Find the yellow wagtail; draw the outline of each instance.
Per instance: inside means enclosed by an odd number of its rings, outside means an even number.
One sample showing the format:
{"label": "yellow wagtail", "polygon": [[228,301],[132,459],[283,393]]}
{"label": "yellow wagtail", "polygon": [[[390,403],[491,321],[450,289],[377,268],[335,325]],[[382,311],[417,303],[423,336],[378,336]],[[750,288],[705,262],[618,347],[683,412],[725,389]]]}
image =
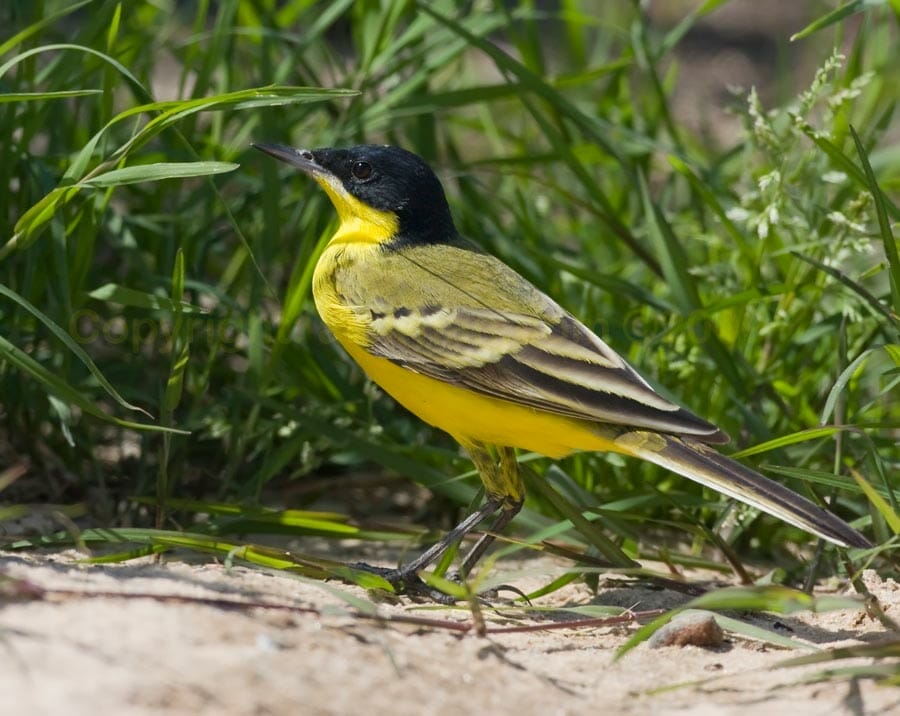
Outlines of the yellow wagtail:
{"label": "yellow wagtail", "polygon": [[467,451],[479,472],[487,496],[484,505],[413,562],[395,570],[376,570],[400,589],[422,592],[418,573],[485,518],[501,510],[494,524],[463,560],[461,572],[465,577],[490,543],[493,534],[503,528],[521,508],[524,492],[515,455],[515,447],[558,458],[576,451],[611,451],[647,460],[753,506],[841,546],[866,547],[871,543],[841,519],[783,486],[718,453],[708,445],[728,442],[723,431],[659,395],[633,368],[581,322],[505,264],[468,243],[457,233],[441,183],[421,157],[396,147],[373,145],[305,150],[261,143],[255,147],[309,174],[324,189],[339,214],[339,227],[320,257],[314,272],[313,293],[319,314],[338,341],[373,381],[421,419],[451,434]]}

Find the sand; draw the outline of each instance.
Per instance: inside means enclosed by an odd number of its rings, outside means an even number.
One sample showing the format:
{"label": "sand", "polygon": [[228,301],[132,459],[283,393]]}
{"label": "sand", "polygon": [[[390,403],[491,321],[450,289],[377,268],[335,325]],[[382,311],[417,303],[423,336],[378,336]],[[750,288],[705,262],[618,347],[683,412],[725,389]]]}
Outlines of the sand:
{"label": "sand", "polygon": [[[394,716],[467,713],[572,715],[581,714],[799,714],[884,714],[900,712],[900,689],[876,686],[870,680],[834,679],[820,683],[803,681],[823,667],[771,668],[778,662],[807,652],[777,648],[728,633],[721,647],[676,646],[653,649],[643,644],[616,662],[613,653],[636,629],[636,624],[482,635],[417,624],[385,623],[360,616],[346,600],[354,597],[382,616],[438,620],[462,628],[474,622],[467,608],[430,608],[408,601],[374,606],[363,590],[341,584],[312,582],[251,567],[144,560],[118,565],[80,565],[78,552],[51,554],[0,554],[0,572],[7,577],[5,595],[0,601],[0,695],[0,714],[95,716],[105,714],[337,714],[388,713]],[[754,623],[818,648],[883,641],[892,635],[860,611],[847,609],[820,614],[754,615]],[[686,595],[608,578],[596,595],[579,582],[536,602],[551,605],[625,605],[641,611],[683,603]],[[517,567],[516,577],[527,589],[564,570],[566,564],[543,557]],[[866,583],[894,619],[900,617],[900,585],[867,572]],[[489,628],[538,623],[536,618],[509,617],[498,602],[482,611]],[[278,604],[281,608],[227,605],[236,602]]]}

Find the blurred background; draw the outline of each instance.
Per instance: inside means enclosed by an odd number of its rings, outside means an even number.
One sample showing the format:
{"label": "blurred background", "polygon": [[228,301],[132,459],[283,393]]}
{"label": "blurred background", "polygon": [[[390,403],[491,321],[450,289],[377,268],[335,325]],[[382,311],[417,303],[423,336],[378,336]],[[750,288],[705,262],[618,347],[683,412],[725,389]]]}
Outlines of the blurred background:
{"label": "blurred background", "polygon": [[[895,228],[900,180],[898,5],[894,3],[691,2],[364,2],[8,0],[0,10],[0,214],[6,225],[0,248],[0,525],[10,545],[108,542],[93,526],[129,528],[138,553],[171,549],[157,530],[187,529],[202,550],[209,535],[272,535],[411,539],[427,528],[448,527],[480,494],[471,466],[452,440],[420,423],[365,380],[320,324],[309,296],[312,268],[336,221],[327,199],[309,180],[251,150],[253,140],[314,147],[385,141],[425,156],[443,179],[460,232],[509,263],[595,330],[665,393],[732,434],[731,451],[761,446],[748,461],[799,491],[823,500],[877,541],[887,541],[897,498],[900,356]],[[810,537],[651,466],[607,455],[580,455],[558,462],[523,454],[532,475],[562,494],[567,510],[587,512],[628,556],[692,564],[711,543],[736,557],[766,557],[793,571]],[[579,549],[591,547],[591,536],[560,524],[567,514],[536,487],[516,525],[534,535],[554,528]],[[291,510],[330,510],[316,519]]]}

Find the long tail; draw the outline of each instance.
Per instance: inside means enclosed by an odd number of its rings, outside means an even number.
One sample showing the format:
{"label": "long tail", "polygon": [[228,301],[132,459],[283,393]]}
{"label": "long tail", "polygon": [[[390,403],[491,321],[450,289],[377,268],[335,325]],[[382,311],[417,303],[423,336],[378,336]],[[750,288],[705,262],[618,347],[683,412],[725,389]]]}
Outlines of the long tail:
{"label": "long tail", "polygon": [[873,546],[868,540],[838,517],[785,487],[761,475],[741,464],[696,441],[644,431],[632,431],[616,437],[615,442],[624,452],[644,459],[750,505],[840,546],[866,548]]}

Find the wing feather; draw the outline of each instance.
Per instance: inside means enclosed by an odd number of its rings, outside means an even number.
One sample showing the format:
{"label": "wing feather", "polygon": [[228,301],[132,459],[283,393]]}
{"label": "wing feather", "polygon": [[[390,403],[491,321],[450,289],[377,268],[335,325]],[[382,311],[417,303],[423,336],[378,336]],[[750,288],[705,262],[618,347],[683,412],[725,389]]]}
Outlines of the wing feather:
{"label": "wing feather", "polygon": [[714,426],[656,393],[619,355],[575,319],[560,309],[557,319],[475,307],[458,306],[451,309],[402,309],[373,321],[369,351],[422,374],[521,405],[581,419],[653,429],[719,443],[727,437]]}
{"label": "wing feather", "polygon": [[[367,351],[429,377],[534,409],[586,420],[689,436],[705,442],[727,442],[727,436],[712,425],[659,395],[635,370],[595,334],[505,264],[461,241],[457,244],[408,246],[401,251],[384,250],[376,270],[360,270],[351,252],[343,252],[330,278],[335,299],[356,317],[349,321],[365,332]],[[409,305],[410,297],[417,297],[420,305]]]}

